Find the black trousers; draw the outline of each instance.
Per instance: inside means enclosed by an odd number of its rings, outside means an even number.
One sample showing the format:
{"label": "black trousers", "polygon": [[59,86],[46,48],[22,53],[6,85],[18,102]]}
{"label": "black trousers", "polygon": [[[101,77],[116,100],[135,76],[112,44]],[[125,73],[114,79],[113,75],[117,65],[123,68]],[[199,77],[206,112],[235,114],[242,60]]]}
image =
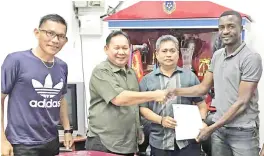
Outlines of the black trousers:
{"label": "black trousers", "polygon": [[166,150],[158,149],[152,146],[151,147],[151,156],[200,156],[201,152],[201,148],[200,144],[194,142],[190,144],[184,148],[180,150],[176,144],[175,142],[175,150]]}
{"label": "black trousers", "polygon": [[54,156],[59,154],[59,146],[60,146],[59,142],[59,138],[57,136],[57,138],[45,144],[39,145],[30,145],[18,144],[14,144],[12,145],[13,147],[14,156]]}
{"label": "black trousers", "polygon": [[138,155],[141,156],[146,156],[147,152],[146,154],[146,149],[148,148],[149,144],[149,140],[150,128],[150,124],[146,124],[148,125],[144,125],[143,131],[144,133],[144,142],[140,145],[138,146],[139,150]]}
{"label": "black trousers", "polygon": [[124,154],[120,153],[116,153],[112,152],[105,147],[101,142],[100,138],[98,137],[87,137],[86,143],[85,147],[86,145],[86,150],[91,151],[99,151],[109,153],[118,154],[116,155],[130,156],[134,156],[134,153]]}

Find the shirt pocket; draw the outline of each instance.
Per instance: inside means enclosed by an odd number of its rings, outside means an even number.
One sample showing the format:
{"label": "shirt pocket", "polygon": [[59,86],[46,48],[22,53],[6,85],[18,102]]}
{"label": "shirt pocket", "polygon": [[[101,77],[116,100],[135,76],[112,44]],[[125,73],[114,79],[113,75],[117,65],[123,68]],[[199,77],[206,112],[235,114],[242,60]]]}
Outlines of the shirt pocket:
{"label": "shirt pocket", "polygon": [[158,83],[153,81],[148,81],[147,84],[148,91],[153,91],[162,89],[161,88],[159,81]]}

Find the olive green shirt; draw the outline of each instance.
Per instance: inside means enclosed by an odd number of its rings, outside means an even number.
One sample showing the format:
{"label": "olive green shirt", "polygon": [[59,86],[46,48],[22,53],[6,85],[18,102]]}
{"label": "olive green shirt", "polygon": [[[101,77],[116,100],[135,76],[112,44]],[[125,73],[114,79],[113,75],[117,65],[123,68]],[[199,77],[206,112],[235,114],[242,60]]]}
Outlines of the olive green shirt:
{"label": "olive green shirt", "polygon": [[138,148],[138,133],[140,124],[139,119],[139,109],[138,105],[128,106],[117,106],[111,103],[111,100],[125,90],[134,91],[139,91],[139,85],[135,74],[133,70],[128,68],[126,71],[114,65],[107,60],[94,67],[96,68],[93,70],[89,85],[90,95],[89,120],[89,130],[88,135],[89,137],[98,136],[105,147],[112,152],[124,154],[137,152]]}

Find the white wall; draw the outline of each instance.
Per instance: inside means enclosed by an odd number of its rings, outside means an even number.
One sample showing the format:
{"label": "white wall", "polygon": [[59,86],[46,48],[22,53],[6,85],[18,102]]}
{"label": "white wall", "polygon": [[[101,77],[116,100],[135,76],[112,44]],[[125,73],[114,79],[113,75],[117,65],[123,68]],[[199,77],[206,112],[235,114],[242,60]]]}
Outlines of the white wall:
{"label": "white wall", "polygon": [[[102,36],[82,36],[83,45],[82,47],[83,51],[84,69],[82,69],[82,58],[80,42],[80,37],[78,33],[78,28],[77,23],[73,15],[72,6],[72,2],[68,0],[55,0],[57,1],[50,0],[34,1],[24,0],[22,1],[1,1],[0,5],[4,9],[0,8],[1,23],[0,27],[2,42],[1,40],[0,53],[0,62],[1,64],[6,55],[11,52],[35,47],[36,41],[33,35],[33,29],[38,26],[39,19],[44,15],[50,13],[55,13],[59,14],[65,18],[69,24],[68,33],[69,41],[59,54],[59,56],[68,63],[69,69],[69,82],[83,81],[83,71],[84,71],[86,90],[88,90],[89,79],[94,66],[106,58],[103,49],[106,37],[110,31],[108,30],[106,22],[104,24]],[[264,60],[264,50],[262,40],[264,33],[263,29],[264,21],[261,15],[263,15],[263,9],[260,4],[260,1],[255,0],[247,1],[233,0],[232,1],[226,0],[212,0],[215,2],[248,14],[252,16],[256,23],[252,25],[252,30],[249,36],[253,41],[251,42],[253,47],[261,54]],[[264,96],[262,96],[264,91],[264,80],[263,76],[259,85],[260,98],[259,103],[261,112],[260,116],[261,120],[261,143],[264,143]],[[127,0],[121,7],[121,9],[129,6],[137,1]],[[119,2],[112,0],[107,0],[105,4],[113,7]],[[86,92],[87,100],[89,100],[89,92]],[[102,12],[103,15],[106,12]]]}
{"label": "white wall", "polygon": [[39,23],[40,18],[45,15],[51,13],[55,13],[59,14],[67,20],[68,24],[68,30],[67,34],[69,38],[68,42],[59,54],[58,56],[68,63],[69,69],[69,81],[82,81],[82,75],[77,75],[74,73],[81,73],[81,58],[80,51],[73,48],[74,39],[73,36],[75,36],[76,30],[72,31],[76,26],[73,22],[73,17],[71,1],[56,0],[56,1],[49,0],[41,1],[36,1],[24,0],[22,1],[6,1],[0,2],[2,7],[7,8],[3,10],[1,8],[1,29],[4,32],[0,34],[3,36],[1,44],[1,55],[0,62],[1,64],[6,55],[11,52],[22,50],[24,50],[35,47],[37,43],[33,33],[34,28],[37,28]]}

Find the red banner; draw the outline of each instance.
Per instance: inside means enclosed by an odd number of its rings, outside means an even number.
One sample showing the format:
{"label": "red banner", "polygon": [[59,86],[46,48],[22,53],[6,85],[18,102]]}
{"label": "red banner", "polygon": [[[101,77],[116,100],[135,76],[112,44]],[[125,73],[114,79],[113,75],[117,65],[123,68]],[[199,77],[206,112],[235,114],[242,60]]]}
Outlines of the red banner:
{"label": "red banner", "polygon": [[135,72],[138,79],[138,82],[140,82],[144,75],[142,62],[141,57],[140,51],[139,50],[135,50],[137,51],[134,51],[132,55],[133,55],[132,58],[132,70],[133,68]]}

